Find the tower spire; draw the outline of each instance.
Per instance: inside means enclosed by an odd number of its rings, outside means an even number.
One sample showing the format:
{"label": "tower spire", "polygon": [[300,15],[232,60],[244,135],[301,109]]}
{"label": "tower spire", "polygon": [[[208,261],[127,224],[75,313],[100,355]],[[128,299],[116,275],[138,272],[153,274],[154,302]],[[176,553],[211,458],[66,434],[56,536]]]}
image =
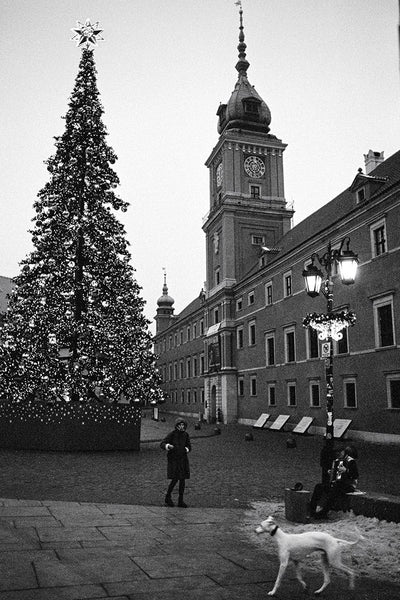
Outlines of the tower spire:
{"label": "tower spire", "polygon": [[247,46],[245,42],[244,28],[243,23],[243,10],[241,0],[238,0],[235,4],[239,6],[239,15],[240,19],[239,34],[239,43],[237,47],[239,52],[238,56],[239,60],[236,65],[236,69],[240,75],[246,76],[247,70],[250,65],[246,58],[246,50]]}
{"label": "tower spire", "polygon": [[239,28],[238,61],[236,65],[238,76],[235,87],[227,104],[220,104],[217,113],[219,118],[218,131],[220,134],[224,131],[230,129],[243,129],[268,133],[271,120],[271,114],[268,107],[261,97],[250,83],[247,76],[247,71],[250,65],[246,58],[246,47],[243,20],[243,12],[241,0],[237,0],[235,3],[239,8]]}
{"label": "tower spire", "polygon": [[164,282],[162,290],[163,291],[163,295],[168,295],[168,289],[166,277],[166,271],[165,267],[163,267],[164,275]]}

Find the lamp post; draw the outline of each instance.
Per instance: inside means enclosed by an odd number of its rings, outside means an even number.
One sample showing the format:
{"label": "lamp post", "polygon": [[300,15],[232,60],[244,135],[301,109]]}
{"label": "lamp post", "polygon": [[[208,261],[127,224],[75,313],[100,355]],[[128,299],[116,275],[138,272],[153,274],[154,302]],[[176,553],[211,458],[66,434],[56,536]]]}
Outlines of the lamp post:
{"label": "lamp post", "polygon": [[[333,347],[332,340],[340,340],[343,336],[341,330],[355,323],[355,314],[351,311],[343,311],[339,313],[333,313],[333,265],[338,264],[340,277],[343,284],[350,285],[354,283],[356,275],[358,263],[357,255],[349,249],[350,239],[347,235],[342,240],[338,249],[333,249],[330,241],[325,253],[321,256],[314,252],[311,257],[311,264],[303,272],[307,294],[311,297],[317,297],[321,291],[327,300],[327,314],[309,314],[303,321],[304,327],[311,327],[319,332],[319,339],[324,340],[329,344],[329,353],[326,357],[325,365],[326,387],[326,408],[327,414],[325,443],[327,454],[333,455],[334,440],[333,413],[334,398],[333,379]],[[315,265],[316,260],[325,271],[326,278],[320,268]],[[347,243],[347,248],[343,250],[345,243]]]}

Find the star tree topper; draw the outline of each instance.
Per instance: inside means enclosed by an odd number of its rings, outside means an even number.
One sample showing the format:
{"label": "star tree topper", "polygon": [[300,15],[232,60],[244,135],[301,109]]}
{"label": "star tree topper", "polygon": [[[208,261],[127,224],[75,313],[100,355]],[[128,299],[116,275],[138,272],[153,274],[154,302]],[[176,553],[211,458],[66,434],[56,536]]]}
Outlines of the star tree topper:
{"label": "star tree topper", "polygon": [[99,35],[104,31],[98,28],[99,22],[91,24],[89,17],[84,24],[77,20],[77,28],[70,28],[75,34],[71,39],[72,41],[76,41],[77,48],[85,44],[88,49],[90,44],[97,45],[97,41],[104,41],[104,38]]}

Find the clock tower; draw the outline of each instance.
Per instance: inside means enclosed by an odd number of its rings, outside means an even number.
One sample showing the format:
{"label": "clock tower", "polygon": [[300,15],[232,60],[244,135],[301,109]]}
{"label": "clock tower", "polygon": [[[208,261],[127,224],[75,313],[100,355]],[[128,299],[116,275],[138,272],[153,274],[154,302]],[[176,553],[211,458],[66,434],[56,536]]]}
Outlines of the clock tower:
{"label": "clock tower", "polygon": [[205,163],[209,170],[210,188],[210,209],[203,226],[206,237],[207,275],[207,289],[209,296],[224,288],[233,288],[257,262],[262,246],[274,247],[279,239],[290,229],[293,212],[287,209],[284,195],[283,156],[286,144],[270,133],[271,114],[267,105],[250,83],[247,76],[249,63],[246,59],[246,48],[243,24],[243,11],[240,7],[240,20],[237,70],[238,80],[227,104],[220,104],[217,112],[219,140]]}

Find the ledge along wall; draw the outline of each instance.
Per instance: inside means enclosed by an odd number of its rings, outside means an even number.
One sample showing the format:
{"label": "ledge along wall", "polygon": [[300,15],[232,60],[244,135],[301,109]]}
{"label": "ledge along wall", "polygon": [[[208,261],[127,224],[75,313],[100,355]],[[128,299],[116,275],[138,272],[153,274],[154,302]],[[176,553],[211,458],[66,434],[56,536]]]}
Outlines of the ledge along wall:
{"label": "ledge along wall", "polygon": [[50,404],[34,401],[22,402],[6,401],[0,403],[0,447],[4,449],[62,451],[95,451],[140,450],[140,440],[141,412],[139,407],[127,405],[114,405],[87,403],[61,402]]}

